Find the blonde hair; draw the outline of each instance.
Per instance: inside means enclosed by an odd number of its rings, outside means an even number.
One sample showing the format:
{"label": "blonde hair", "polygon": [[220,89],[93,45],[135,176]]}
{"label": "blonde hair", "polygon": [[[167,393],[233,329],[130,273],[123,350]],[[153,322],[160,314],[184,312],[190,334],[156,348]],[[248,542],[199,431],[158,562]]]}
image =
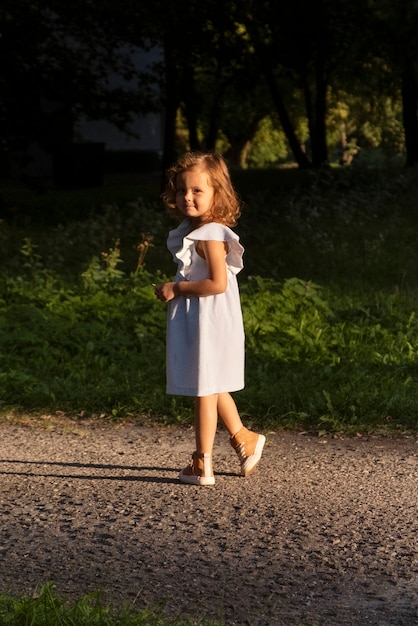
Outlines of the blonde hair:
{"label": "blonde hair", "polygon": [[214,191],[213,204],[211,210],[211,217],[215,221],[231,227],[235,225],[241,213],[241,202],[233,186],[228,168],[221,154],[192,151],[184,153],[166,172],[166,185],[162,198],[170,215],[175,218],[185,218],[176,205],[176,181],[177,175],[200,166],[204,168],[207,172]]}

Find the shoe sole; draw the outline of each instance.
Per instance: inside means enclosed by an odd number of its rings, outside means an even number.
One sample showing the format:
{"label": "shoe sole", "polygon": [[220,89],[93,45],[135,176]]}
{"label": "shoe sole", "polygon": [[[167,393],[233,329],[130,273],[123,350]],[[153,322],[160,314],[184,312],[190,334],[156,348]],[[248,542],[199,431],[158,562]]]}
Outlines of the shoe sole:
{"label": "shoe sole", "polygon": [[183,472],[180,472],[179,477],[180,482],[185,484],[189,484],[199,486],[212,486],[215,484],[215,480],[214,476],[204,477],[197,476],[193,475],[189,476],[190,475],[184,475]]}
{"label": "shoe sole", "polygon": [[261,458],[266,439],[264,435],[259,435],[259,436],[254,453],[245,460],[241,468],[241,472],[244,477],[247,477],[255,470],[259,463]]}

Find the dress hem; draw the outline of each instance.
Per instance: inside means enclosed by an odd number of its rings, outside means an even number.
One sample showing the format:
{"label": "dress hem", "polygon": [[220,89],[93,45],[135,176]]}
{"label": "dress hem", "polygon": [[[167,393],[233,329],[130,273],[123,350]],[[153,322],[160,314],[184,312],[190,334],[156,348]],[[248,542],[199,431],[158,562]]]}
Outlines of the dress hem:
{"label": "dress hem", "polygon": [[171,395],[191,397],[203,397],[223,393],[232,393],[243,390],[245,386],[243,385],[238,387],[223,389],[225,388],[214,390],[207,390],[201,391],[193,390],[189,389],[179,388],[166,389],[166,394]]}

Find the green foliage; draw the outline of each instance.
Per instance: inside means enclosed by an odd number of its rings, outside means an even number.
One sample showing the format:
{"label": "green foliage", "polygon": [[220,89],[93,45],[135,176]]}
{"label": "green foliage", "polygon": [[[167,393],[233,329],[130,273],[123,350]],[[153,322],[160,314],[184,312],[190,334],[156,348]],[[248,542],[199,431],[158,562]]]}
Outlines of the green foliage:
{"label": "green foliage", "polygon": [[102,252],[101,259],[94,257],[86,271],[81,275],[86,290],[95,291],[101,290],[105,287],[110,287],[113,285],[118,285],[118,281],[124,277],[124,272],[117,267],[122,263],[120,256],[119,240],[115,248],[111,248],[108,253]]}
{"label": "green foliage", "polygon": [[[58,594],[52,582],[44,584],[38,595],[17,597],[10,594],[0,594],[0,623],[5,626],[23,626],[28,625],[37,626],[178,626],[196,625],[197,621],[186,618],[167,619],[163,614],[164,605],[140,609],[132,605],[125,604],[120,608],[116,608],[110,603],[105,603],[102,595],[98,592],[86,595],[74,602],[69,602]],[[208,626],[213,623],[203,619],[199,624]]]}
{"label": "green foliage", "polygon": [[277,120],[273,120],[270,116],[262,119],[259,124],[256,132],[252,140],[252,145],[248,157],[248,166],[253,167],[265,167],[285,159],[288,155],[288,149],[285,136]]}
{"label": "green foliage", "polygon": [[[417,299],[418,253],[415,239],[417,194],[415,179],[403,173],[339,171],[317,175],[286,173],[291,183],[264,171],[259,186],[250,175],[245,181],[262,190],[255,195],[244,194],[247,204],[238,229],[246,248],[245,269],[240,277],[247,346],[246,388],[236,398],[247,419],[263,427],[312,429],[318,432],[360,432],[416,429],[418,396],[418,342]],[[192,417],[192,400],[165,395],[165,307],[155,299],[153,286],[175,270],[164,244],[170,224],[157,205],[136,201],[120,209],[114,206],[82,221],[43,230],[0,225],[3,270],[0,281],[0,411],[19,410],[38,412],[66,411],[74,415],[94,414],[118,418],[143,416],[166,422],[188,422]]]}
{"label": "green foliage", "polygon": [[263,418],[274,425],[315,427],[318,431],[338,431],[351,432],[394,428],[416,429],[416,409],[418,398],[418,352],[418,321],[415,314],[416,297],[395,292],[390,294],[382,292],[374,294],[371,300],[341,294],[298,279],[287,280],[282,286],[274,282],[254,278],[242,288],[243,305],[247,335],[247,368],[251,372],[243,396],[251,406],[250,414],[255,415],[262,406]]}
{"label": "green foliage", "polygon": [[157,410],[160,405],[158,398],[163,395],[164,335],[165,310],[157,305],[151,284],[155,279],[144,270],[131,275],[124,275],[117,267],[120,261],[118,248],[103,255],[104,262],[94,258],[89,267],[83,274],[83,282],[70,286],[49,275],[42,283],[43,269],[35,281],[21,276],[5,280],[0,307],[0,376],[1,386],[0,401],[3,405],[34,409],[61,407],[66,410],[114,413],[126,407],[139,412],[147,412],[154,403]]}

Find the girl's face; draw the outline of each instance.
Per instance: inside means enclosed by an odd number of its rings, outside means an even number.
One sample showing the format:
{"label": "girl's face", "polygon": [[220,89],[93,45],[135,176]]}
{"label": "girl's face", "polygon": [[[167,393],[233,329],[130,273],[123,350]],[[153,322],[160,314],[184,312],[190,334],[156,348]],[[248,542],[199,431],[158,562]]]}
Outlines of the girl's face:
{"label": "girl's face", "polygon": [[214,190],[210,183],[210,180],[207,171],[201,167],[197,167],[178,174],[176,178],[176,205],[183,214],[198,223],[203,223],[210,218],[214,195]]}

